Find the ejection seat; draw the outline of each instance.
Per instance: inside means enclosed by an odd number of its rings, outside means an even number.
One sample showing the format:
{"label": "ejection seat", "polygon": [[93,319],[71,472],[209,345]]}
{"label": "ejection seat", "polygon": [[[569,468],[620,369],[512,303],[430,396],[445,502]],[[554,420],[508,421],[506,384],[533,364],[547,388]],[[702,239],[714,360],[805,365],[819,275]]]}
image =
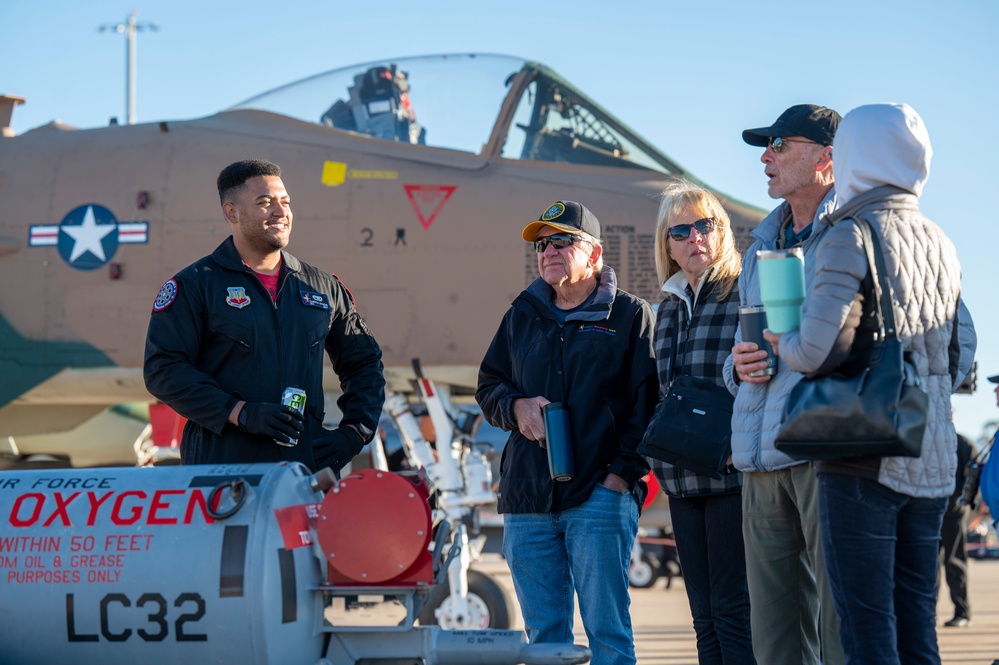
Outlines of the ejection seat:
{"label": "ejection seat", "polygon": [[425,129],[418,123],[409,98],[408,74],[393,66],[374,66],[354,77],[354,84],[348,88],[349,99],[336,101],[321,117],[321,123],[328,126],[369,135],[386,140],[425,145]]}

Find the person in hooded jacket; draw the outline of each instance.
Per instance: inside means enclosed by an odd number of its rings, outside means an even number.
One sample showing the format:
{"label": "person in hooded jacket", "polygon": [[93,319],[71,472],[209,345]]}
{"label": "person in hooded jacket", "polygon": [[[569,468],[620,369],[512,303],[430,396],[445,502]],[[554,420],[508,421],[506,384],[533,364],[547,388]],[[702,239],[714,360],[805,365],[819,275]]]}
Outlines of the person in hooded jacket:
{"label": "person in hooded jacket", "polygon": [[[556,201],[522,230],[523,239],[534,244],[540,275],[512,302],[480,365],[476,398],[488,423],[511,433],[502,455],[497,508],[504,516],[503,552],[507,560],[531,643],[572,643],[575,595],[595,665],[628,665],[636,662],[629,608],[628,570],[648,468],[637,450],[654,407],[658,387],[652,342],[654,314],[646,301],[618,289],[614,269],[603,264],[599,221],[588,209],[574,201]],[[572,479],[555,483],[549,468],[543,407],[550,402],[560,402],[567,410],[575,467]]]}
{"label": "person in hooded jacket", "polygon": [[935,628],[937,554],[942,517],[955,481],[956,435],[952,421],[950,396],[972,364],[958,330],[961,269],[954,245],[940,227],[920,213],[919,198],[928,175],[932,151],[924,122],[912,108],[903,104],[876,104],[853,109],[839,124],[833,146],[837,200],[833,212],[819,219],[821,237],[812,257],[814,276],[806,292],[800,329],[781,334],[764,333],[783,363],[793,370],[808,374],[824,368],[836,345],[869,266],[856,219],[867,220],[878,239],[893,293],[898,330],[904,349],[911,353],[931,405],[920,457],[893,457],[817,462],[820,530],[824,558],[840,624],[840,636],[847,663],[940,663]]}

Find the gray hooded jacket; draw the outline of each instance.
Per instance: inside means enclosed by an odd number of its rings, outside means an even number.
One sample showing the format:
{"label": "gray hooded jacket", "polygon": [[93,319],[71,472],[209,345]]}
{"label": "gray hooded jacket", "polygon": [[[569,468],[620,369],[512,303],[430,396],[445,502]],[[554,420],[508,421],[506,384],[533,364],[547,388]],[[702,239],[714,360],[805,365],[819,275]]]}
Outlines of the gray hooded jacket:
{"label": "gray hooded jacket", "polygon": [[911,352],[931,404],[920,458],[883,458],[880,465],[877,482],[904,495],[927,498],[948,496],[955,486],[956,436],[952,420],[950,396],[970,365],[975,348],[970,319],[958,345],[957,321],[960,304],[960,268],[955,248],[941,228],[921,214],[917,200],[927,177],[932,152],[924,125],[916,112],[906,105],[879,104],[859,107],[843,118],[834,141],[834,172],[838,194],[835,211],[819,220],[819,241],[811,260],[814,275],[803,305],[801,329],[784,334],[778,347],[782,362],[796,371],[807,373],[820,368],[832,348],[868,267],[858,227],[848,219],[866,219],[879,240],[893,294],[898,331],[904,348]]}

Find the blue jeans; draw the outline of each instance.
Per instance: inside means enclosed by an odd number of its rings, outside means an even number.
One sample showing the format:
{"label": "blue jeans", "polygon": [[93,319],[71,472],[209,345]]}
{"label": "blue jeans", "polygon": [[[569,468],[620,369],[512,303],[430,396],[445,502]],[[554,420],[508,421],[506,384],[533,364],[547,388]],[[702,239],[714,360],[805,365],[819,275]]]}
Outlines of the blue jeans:
{"label": "blue jeans", "polygon": [[742,498],[740,493],[680,498],[670,498],[670,508],[678,555],[696,634],[699,665],[751,665],[756,662],[753,653],[750,620],[750,602],[747,584],[745,553],[742,534]]}
{"label": "blue jeans", "polygon": [[530,643],[573,643],[574,590],[578,596],[580,613],[592,653],[591,665],[632,665],[636,662],[630,613],[630,595],[627,575],[632,547],[637,533],[638,508],[633,494],[610,490],[598,484],[587,501],[581,505],[561,512],[504,515],[503,553],[508,561]]}
{"label": "blue jeans", "polygon": [[841,640],[848,665],[871,663],[879,665],[940,664],[936,635],[936,597],[937,561],[941,524],[948,497],[929,499],[914,498],[895,492],[873,480],[832,473],[819,473],[820,530],[827,570],[840,622]]}

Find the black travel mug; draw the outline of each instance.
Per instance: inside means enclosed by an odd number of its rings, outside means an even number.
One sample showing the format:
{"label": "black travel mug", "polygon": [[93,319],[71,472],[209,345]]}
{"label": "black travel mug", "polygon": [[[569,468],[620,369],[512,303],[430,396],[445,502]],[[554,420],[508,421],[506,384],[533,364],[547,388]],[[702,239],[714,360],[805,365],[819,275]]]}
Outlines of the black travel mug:
{"label": "black travel mug", "polygon": [[569,413],[566,406],[561,403],[548,403],[543,408],[543,412],[546,435],[546,446],[551,478],[556,482],[564,482],[571,481],[574,477],[574,454],[569,417]]}
{"label": "black travel mug", "polygon": [[766,308],[761,306],[739,307],[739,319],[742,336],[742,340],[756,343],[759,349],[767,352],[766,359],[767,365],[764,369],[753,372],[749,376],[771,376],[777,373],[777,358],[774,353],[772,346],[763,336],[763,330],[767,328]]}

